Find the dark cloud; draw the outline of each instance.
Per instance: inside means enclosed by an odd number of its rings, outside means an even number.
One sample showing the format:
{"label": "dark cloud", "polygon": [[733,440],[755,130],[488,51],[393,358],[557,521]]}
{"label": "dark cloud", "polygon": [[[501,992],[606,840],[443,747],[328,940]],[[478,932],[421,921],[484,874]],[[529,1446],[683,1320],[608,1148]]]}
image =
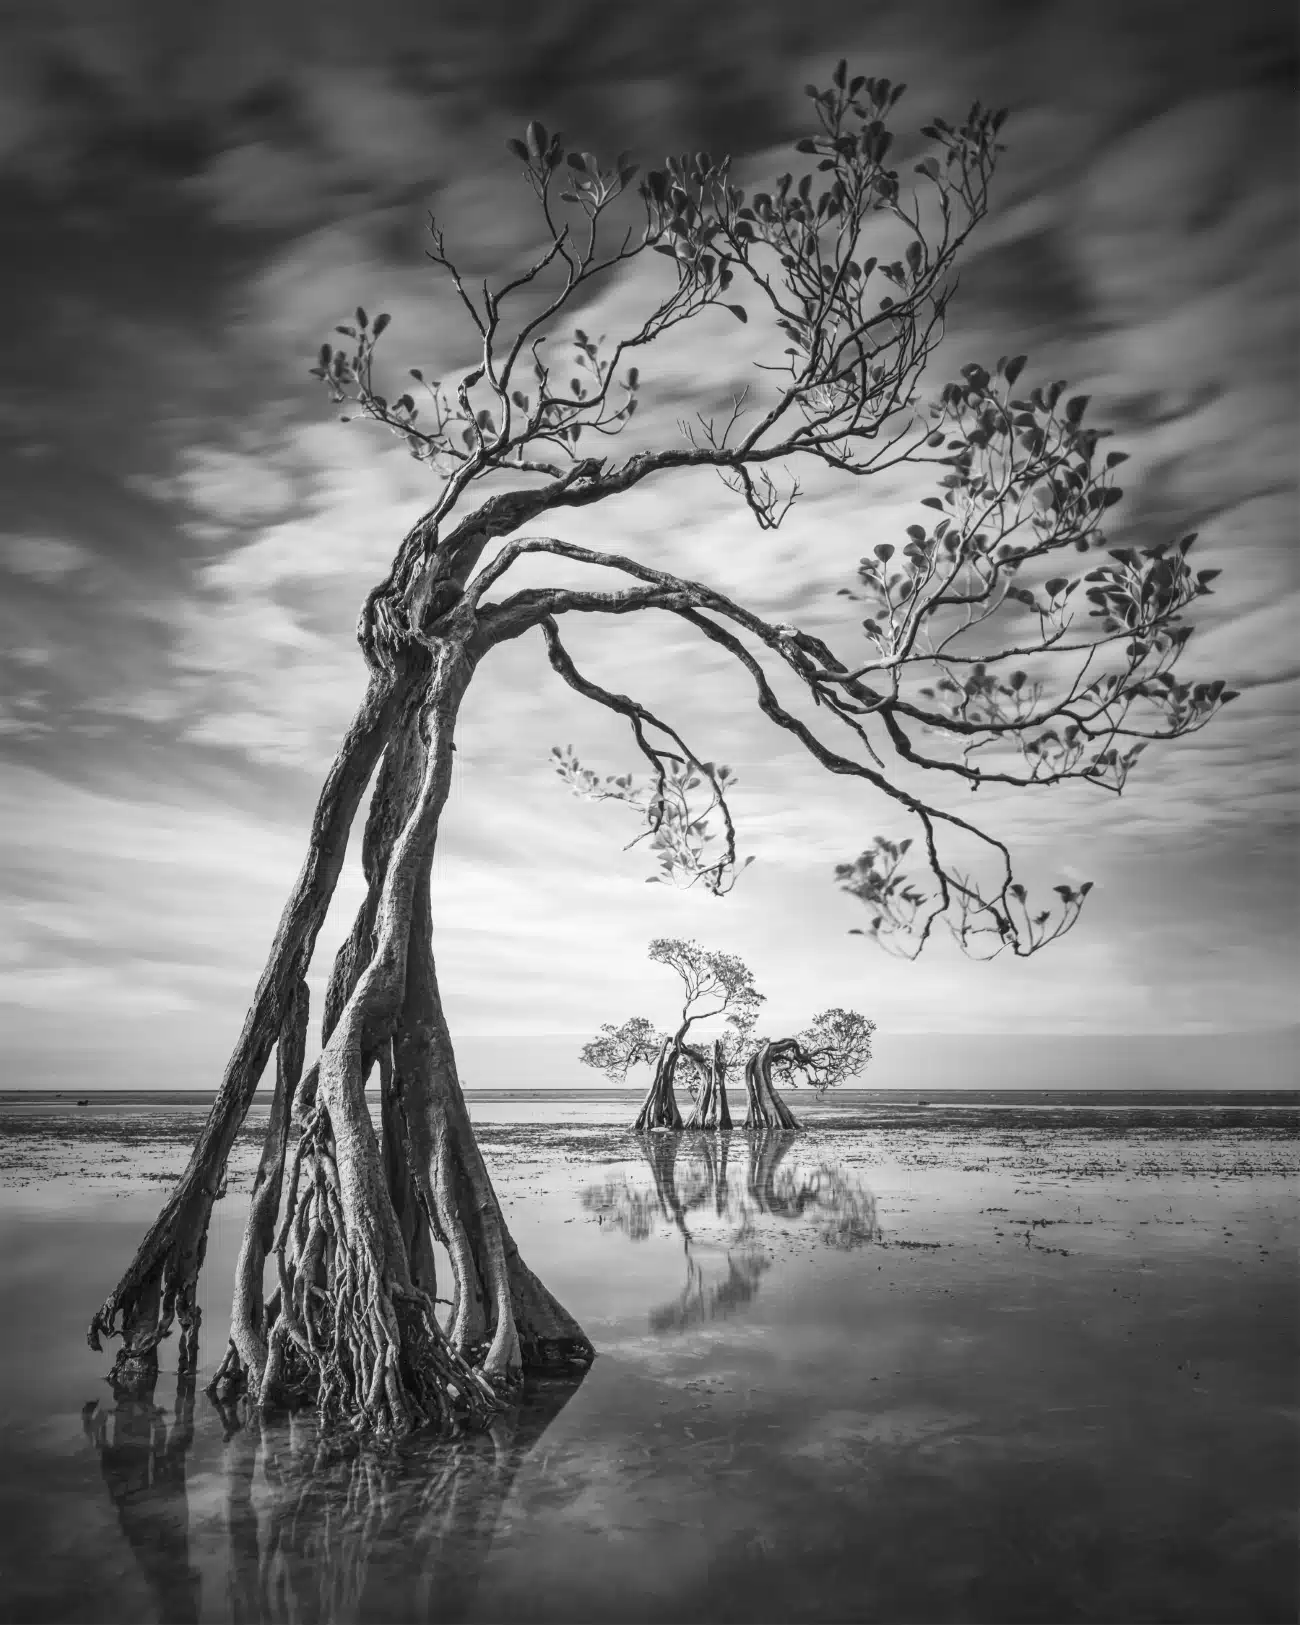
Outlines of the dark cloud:
{"label": "dark cloud", "polygon": [[[427,209],[436,207],[476,273],[523,254],[532,239],[502,142],[534,115],[600,151],[707,149],[762,156],[799,132],[803,81],[844,55],[909,84],[914,123],[978,97],[1013,109],[996,210],[967,264],[952,341],[989,355],[1028,348],[1037,367],[1080,378],[1135,452],[1119,533],[1154,538],[1199,527],[1230,559],[1239,593],[1207,604],[1205,645],[1258,683],[1257,709],[1199,754],[1191,751],[1173,872],[1231,824],[1240,839],[1267,827],[1264,868],[1288,850],[1278,836],[1289,663],[1282,614],[1294,587],[1295,19],[1291,5],[1039,0],[750,0],[432,4],[427,0],[229,0],[210,8],[159,0],[26,0],[0,22],[0,275],[7,364],[0,385],[0,683],[0,757],[61,797],[78,785],[114,806],[125,828],[152,807],[224,808],[248,823],[302,821],[356,681],[350,622],[368,571],[421,495],[413,477],[331,429],[305,374],[310,348],[358,298],[392,300],[419,355],[455,345],[420,250]],[[809,615],[824,583],[790,540],[750,566],[749,587]],[[737,360],[719,341],[648,387],[669,411],[694,376],[701,394],[729,384]],[[1276,911],[1253,881],[1233,920],[1256,919],[1261,956],[1276,952]],[[112,957],[111,899],[69,962]],[[33,964],[54,966],[60,939],[32,928]],[[668,530],[683,518],[647,495],[639,510]],[[1204,903],[1191,888],[1165,933]],[[1226,806],[1223,777],[1240,781],[1239,808]],[[1119,876],[1124,833],[1107,825]],[[716,523],[721,501],[690,513]],[[133,923],[121,938],[147,956]]]}

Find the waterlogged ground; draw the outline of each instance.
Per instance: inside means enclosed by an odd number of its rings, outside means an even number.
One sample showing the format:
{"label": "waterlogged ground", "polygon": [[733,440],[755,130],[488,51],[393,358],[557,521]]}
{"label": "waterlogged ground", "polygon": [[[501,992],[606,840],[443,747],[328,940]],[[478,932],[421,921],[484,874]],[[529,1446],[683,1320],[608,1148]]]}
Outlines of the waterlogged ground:
{"label": "waterlogged ground", "polygon": [[1300,1454],[1297,1177],[1300,1123],[1295,1101],[1154,1100],[852,1096],[812,1113],[803,1136],[631,1136],[626,1097],[472,1099],[487,1157],[525,1255],[584,1323],[601,1356],[578,1387],[540,1387],[487,1435],[378,1451],[318,1437],[309,1422],[266,1426],[212,1407],[201,1386],[224,1346],[229,1287],[257,1148],[255,1123],[237,1150],[208,1251],[200,1390],[189,1397],[164,1372],[154,1406],[116,1405],[82,1331],[178,1171],[202,1112],[192,1099],[0,1097],[0,1620],[1244,1620],[1297,1618],[1295,1495]]}

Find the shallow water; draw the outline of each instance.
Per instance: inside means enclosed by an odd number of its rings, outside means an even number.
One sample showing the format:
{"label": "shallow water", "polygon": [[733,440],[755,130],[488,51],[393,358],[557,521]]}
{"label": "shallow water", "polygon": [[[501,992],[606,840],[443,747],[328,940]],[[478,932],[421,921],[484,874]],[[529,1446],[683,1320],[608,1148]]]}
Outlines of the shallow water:
{"label": "shallow water", "polygon": [[572,1110],[474,1102],[489,1162],[523,1253],[584,1324],[601,1354],[577,1388],[538,1387],[487,1435],[385,1451],[320,1440],[307,1422],[261,1427],[219,1413],[200,1390],[224,1346],[229,1289],[256,1147],[241,1141],[214,1223],[204,1280],[203,1372],[193,1400],[164,1373],[154,1407],[115,1405],[82,1332],[181,1164],[196,1113],[184,1104],[0,1112],[0,1206],[6,1243],[0,1274],[0,1618],[16,1620],[1068,1620],[1279,1620],[1297,1617],[1294,1492],[1300,1465],[1295,1114],[1186,1112],[1156,1126],[1137,1108],[1086,1117],[1006,1109],[885,1115],[873,1128],[843,1128],[861,1107],[821,1110],[804,1136],[632,1137],[599,1101]]}

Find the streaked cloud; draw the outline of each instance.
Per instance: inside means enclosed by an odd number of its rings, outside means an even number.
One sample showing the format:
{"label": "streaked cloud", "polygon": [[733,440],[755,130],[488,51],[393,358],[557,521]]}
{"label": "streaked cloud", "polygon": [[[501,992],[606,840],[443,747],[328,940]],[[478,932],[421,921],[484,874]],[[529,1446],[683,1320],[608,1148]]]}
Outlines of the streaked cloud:
{"label": "streaked cloud", "polygon": [[[846,52],[909,84],[914,121],[977,96],[1014,106],[997,209],[973,250],[936,381],[968,358],[1029,349],[1037,373],[1071,378],[1132,457],[1115,540],[1149,542],[1199,530],[1205,562],[1223,568],[1188,655],[1190,672],[1229,676],[1244,696],[1206,733],[1149,756],[1122,802],[1074,789],[1034,798],[982,791],[980,811],[1046,885],[1065,873],[1099,881],[1088,915],[1073,937],[1030,965],[971,966],[942,947],[915,968],[895,965],[846,935],[855,911],[829,874],[897,816],[862,786],[833,782],[754,710],[747,677],[669,616],[564,628],[578,664],[671,717],[701,751],[737,768],[741,848],[760,859],[727,903],[650,886],[626,814],[571,802],[546,764],[549,743],[570,741],[603,772],[633,765],[622,724],[578,706],[532,638],[493,654],[472,690],[436,880],[438,946],[452,1014],[461,1032],[571,1032],[656,1004],[643,950],[652,934],[696,935],[751,958],[780,1018],[800,1022],[812,1003],[860,1004],[892,1031],[1263,1028],[1288,1020],[1294,864],[1296,426],[1295,167],[1287,87],[1295,71],[1292,22],[1282,7],[1039,6],[921,0],[872,12],[837,4],[662,7],[504,7],[496,20],[398,4],[359,16],[330,2],[304,44],[284,7],[163,16],[59,0],[6,22],[0,180],[11,199],[5,248],[21,318],[0,410],[0,452],[10,493],[0,541],[0,759],[4,760],[1,1001],[21,1030],[24,1065],[58,1074],[100,1021],[128,1056],[146,1016],[211,1081],[300,858],[314,792],[363,686],[352,630],[359,602],[430,493],[424,472],[376,430],[336,424],[304,373],[315,347],[357,302],[393,312],[392,364],[438,370],[468,360],[474,347],[421,250],[431,208],[473,275],[524,261],[533,240],[526,194],[501,144],[534,112],[601,150],[731,144],[743,176],[771,172],[804,114],[801,86]],[[909,523],[925,481],[900,472],[852,489],[815,476],[781,532],[764,537],[713,477],[657,482],[610,506],[551,518],[543,529],[700,578],[853,654],[862,643],[841,597],[860,554]],[[719,316],[671,336],[644,364],[645,400],[629,449],[752,383],[762,328]],[[575,320],[615,332],[645,298],[649,265],[603,288]],[[355,856],[318,953],[317,983],[360,895]],[[558,580],[553,562],[533,560],[519,580]]]}

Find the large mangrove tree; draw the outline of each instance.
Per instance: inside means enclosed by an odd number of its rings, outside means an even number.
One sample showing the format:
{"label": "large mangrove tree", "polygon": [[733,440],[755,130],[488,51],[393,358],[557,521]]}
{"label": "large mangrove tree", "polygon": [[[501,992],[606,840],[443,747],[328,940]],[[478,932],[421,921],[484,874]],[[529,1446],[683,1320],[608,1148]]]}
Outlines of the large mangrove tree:
{"label": "large mangrove tree", "polygon": [[[1107,550],[1103,533],[1121,460],[1061,383],[1022,384],[1023,356],[966,365],[922,400],[922,374],[942,335],[961,250],[987,213],[1005,115],[978,104],[895,145],[892,126],[904,87],[839,66],[827,88],[809,87],[810,123],[792,170],[757,190],[740,185],[729,158],[682,153],[642,176],[625,155],[609,164],[534,123],[510,145],[537,216],[538,252],[492,279],[468,278],[434,221],[427,254],[456,295],[475,359],[452,377],[384,366],[388,317],[359,310],[320,351],[314,374],[336,404],[393,432],[433,477],[430,506],[415,520],[359,612],[363,694],[323,782],[305,850],[245,1021],[187,1168],[90,1326],[90,1341],[121,1337],[114,1373],[120,1388],[152,1383],[159,1341],[179,1326],[181,1367],[197,1360],[199,1272],[229,1153],[274,1050],[274,1102],[237,1274],[226,1388],[244,1387],[262,1404],[313,1401],[326,1417],[389,1433],[490,1410],[523,1369],[591,1359],[589,1340],[519,1256],[464,1107],[432,949],[431,863],[451,780],[458,713],[475,674],[499,646],[536,633],[551,669],[578,695],[625,718],[649,775],[595,781],[641,809],[663,870],[725,891],[737,868],[726,776],[668,720],[576,668],[562,630],[573,617],[668,616],[752,679],[755,703],[786,739],[914,824],[915,844],[882,838],[840,876],[867,905],[870,934],[896,951],[919,952],[941,921],[965,944],[1029,955],[1073,926],[1088,888],[1063,884],[1045,907],[1031,902],[998,835],[939,802],[943,782],[1043,791],[1071,778],[1118,794],[1145,743],[1198,730],[1231,695],[1222,684],[1180,683],[1174,670],[1189,632],[1181,617],[1214,573],[1190,569],[1187,540]],[[690,471],[714,470],[764,530],[781,522],[809,465],[854,483],[907,463],[935,464],[936,485],[896,543],[881,541],[857,566],[856,594],[868,602],[839,650],[787,620],[773,621],[704,582],[556,534],[564,515]],[[670,330],[740,322],[762,348],[752,387],[726,412],[617,453],[638,406],[642,360]],[[306,973],[368,788],[361,853],[368,893],[328,980],[318,1055],[308,1063]],[[660,275],[628,278],[645,302],[620,333],[591,337],[573,318],[639,262]],[[511,571],[521,559],[555,566],[551,585],[514,586]],[[774,672],[816,704],[802,715],[778,694]],[[372,1074],[381,1084],[380,1126],[373,1126],[364,1091]],[[434,1281],[435,1239],[450,1260],[450,1282]],[[578,789],[597,778],[567,756]]]}

